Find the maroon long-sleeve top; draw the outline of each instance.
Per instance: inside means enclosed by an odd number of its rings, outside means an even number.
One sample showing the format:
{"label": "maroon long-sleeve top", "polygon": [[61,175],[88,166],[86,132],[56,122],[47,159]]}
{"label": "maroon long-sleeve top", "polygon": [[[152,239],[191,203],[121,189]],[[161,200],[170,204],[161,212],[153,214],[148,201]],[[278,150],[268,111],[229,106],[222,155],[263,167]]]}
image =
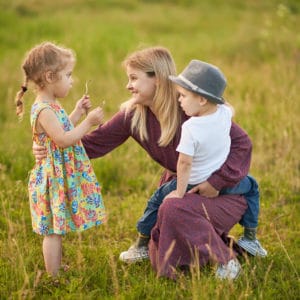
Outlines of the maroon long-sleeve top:
{"label": "maroon long-sleeve top", "polygon": [[[89,157],[94,158],[100,157],[111,151],[126,141],[130,137],[137,141],[145,151],[149,154],[152,159],[171,172],[176,172],[176,168],[178,156],[176,149],[180,139],[181,127],[177,132],[173,139],[165,148],[158,145],[158,141],[161,133],[159,122],[149,108],[147,111],[147,124],[148,140],[141,140],[137,132],[132,132],[131,127],[131,123],[132,113],[126,115],[124,111],[120,111],[114,115],[111,119],[84,137],[82,141]],[[219,191],[224,187],[234,186],[238,182],[247,175],[250,165],[252,145],[248,135],[237,124],[232,123],[230,134],[231,138],[231,147],[229,155],[226,161],[220,169],[211,175],[207,181]],[[182,119],[183,123],[188,117],[183,114]]]}
{"label": "maroon long-sleeve top", "polygon": [[[149,253],[152,266],[158,272],[159,276],[176,277],[175,271],[177,266],[185,266],[190,264],[198,257],[198,265],[206,265],[212,258],[220,263],[227,263],[235,254],[223,239],[234,225],[239,221],[247,206],[245,199],[238,195],[224,195],[212,199],[203,197],[198,194],[186,194],[183,199],[177,198],[166,199],[160,207],[156,224],[152,230]],[[155,161],[168,170],[175,172],[177,163],[178,154],[176,150],[180,138],[181,130],[179,130],[169,145],[165,147],[159,147],[158,142],[160,135],[160,126],[154,114],[148,108],[147,119],[148,141],[142,141],[136,132],[131,132],[131,113],[126,116],[123,110],[114,115],[111,120],[100,126],[91,133],[84,137],[83,142],[90,159],[102,156],[111,151],[123,143],[130,137],[136,140]],[[212,174],[208,181],[218,190],[224,187],[229,187],[234,185],[248,174],[250,162],[252,145],[248,135],[239,127],[233,123],[231,129],[231,148],[229,156],[221,169]],[[161,181],[168,180],[168,174]],[[182,122],[188,118],[183,115]],[[169,252],[172,246],[173,251]]]}

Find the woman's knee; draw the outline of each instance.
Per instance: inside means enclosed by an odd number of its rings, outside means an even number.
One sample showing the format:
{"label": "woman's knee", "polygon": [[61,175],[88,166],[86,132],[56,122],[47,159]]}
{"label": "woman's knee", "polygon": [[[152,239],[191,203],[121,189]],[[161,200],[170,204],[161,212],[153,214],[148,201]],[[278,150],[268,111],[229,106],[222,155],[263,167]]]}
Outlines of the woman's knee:
{"label": "woman's knee", "polygon": [[161,205],[159,211],[161,212],[159,213],[172,218],[172,216],[176,215],[179,207],[178,202],[179,199],[180,201],[180,198],[166,198]]}

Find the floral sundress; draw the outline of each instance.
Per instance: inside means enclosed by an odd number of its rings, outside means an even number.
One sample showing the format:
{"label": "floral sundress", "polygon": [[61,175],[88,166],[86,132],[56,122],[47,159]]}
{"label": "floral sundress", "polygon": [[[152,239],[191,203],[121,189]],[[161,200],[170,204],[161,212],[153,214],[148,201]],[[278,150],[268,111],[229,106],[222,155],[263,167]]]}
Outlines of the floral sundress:
{"label": "floral sundress", "polygon": [[33,135],[33,141],[39,145],[43,145],[47,147],[47,157],[37,163],[31,171],[28,184],[31,214],[33,231],[41,235],[58,234],[63,235],[71,231],[82,231],[102,223],[106,220],[106,215],[101,193],[101,188],[98,182],[89,159],[81,142],[81,140],[72,146],[65,148],[60,148],[44,133],[37,134],[36,129],[36,122],[40,112],[44,109],[51,109],[56,115],[62,126],[65,131],[69,131],[74,128],[65,111],[58,102],[54,103],[38,102],[33,104],[31,111],[31,123]]}

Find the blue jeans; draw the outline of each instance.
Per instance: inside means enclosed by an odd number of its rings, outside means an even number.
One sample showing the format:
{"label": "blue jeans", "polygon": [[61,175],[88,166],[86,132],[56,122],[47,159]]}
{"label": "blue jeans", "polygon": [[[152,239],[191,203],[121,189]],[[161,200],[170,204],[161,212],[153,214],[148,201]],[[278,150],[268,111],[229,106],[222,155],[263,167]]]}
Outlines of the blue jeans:
{"label": "blue jeans", "polygon": [[247,202],[248,207],[242,218],[239,223],[243,226],[249,228],[256,228],[258,225],[258,219],[260,203],[260,197],[258,185],[256,181],[252,176],[249,175],[244,178],[235,186],[231,188],[226,188],[221,190],[219,194],[239,194],[244,196]]}
{"label": "blue jeans", "polygon": [[[164,199],[169,193],[175,190],[176,190],[177,185],[177,181],[178,180],[174,179],[159,187],[150,198],[148,201],[147,206],[142,217],[141,217],[137,223],[137,230],[144,235],[150,236],[151,231],[155,224],[156,223],[158,210]],[[191,188],[196,185],[188,185],[187,190],[187,191],[191,189]]]}
{"label": "blue jeans", "polygon": [[[248,175],[239,182],[235,187],[223,189],[219,194],[241,194],[245,197],[247,201],[248,207],[240,222],[241,225],[246,227],[253,228],[257,227],[258,220],[259,206],[259,195],[258,186],[254,178]],[[148,201],[147,206],[142,217],[141,217],[137,223],[137,231],[144,235],[150,236],[151,231],[155,224],[156,223],[158,210],[164,199],[170,192],[176,190],[177,181],[178,180],[174,179],[164,184],[156,190]],[[188,185],[187,191],[191,189],[194,185]]]}

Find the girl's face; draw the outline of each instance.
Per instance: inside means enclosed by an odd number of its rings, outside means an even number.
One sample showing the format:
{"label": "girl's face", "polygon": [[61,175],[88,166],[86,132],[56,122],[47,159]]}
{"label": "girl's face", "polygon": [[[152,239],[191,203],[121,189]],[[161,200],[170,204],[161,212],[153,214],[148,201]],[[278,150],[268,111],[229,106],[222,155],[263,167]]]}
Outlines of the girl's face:
{"label": "girl's face", "polygon": [[201,107],[202,109],[201,103],[203,99],[201,96],[186,89],[180,86],[177,86],[177,90],[179,94],[179,96],[178,100],[180,103],[180,105],[186,114],[186,115],[191,116],[199,116],[201,113]]}
{"label": "girl's face", "polygon": [[127,66],[126,71],[128,78],[128,82],[126,86],[126,88],[130,91],[132,95],[132,99],[134,104],[141,104],[147,106],[151,106],[156,90],[156,77],[154,76],[150,77],[147,73],[138,69]]}
{"label": "girl's face", "polygon": [[57,98],[63,98],[67,96],[69,91],[72,87],[73,81],[72,75],[74,64],[73,62],[69,62],[66,67],[62,70],[56,75],[58,78],[53,84],[53,89],[54,97]]}

